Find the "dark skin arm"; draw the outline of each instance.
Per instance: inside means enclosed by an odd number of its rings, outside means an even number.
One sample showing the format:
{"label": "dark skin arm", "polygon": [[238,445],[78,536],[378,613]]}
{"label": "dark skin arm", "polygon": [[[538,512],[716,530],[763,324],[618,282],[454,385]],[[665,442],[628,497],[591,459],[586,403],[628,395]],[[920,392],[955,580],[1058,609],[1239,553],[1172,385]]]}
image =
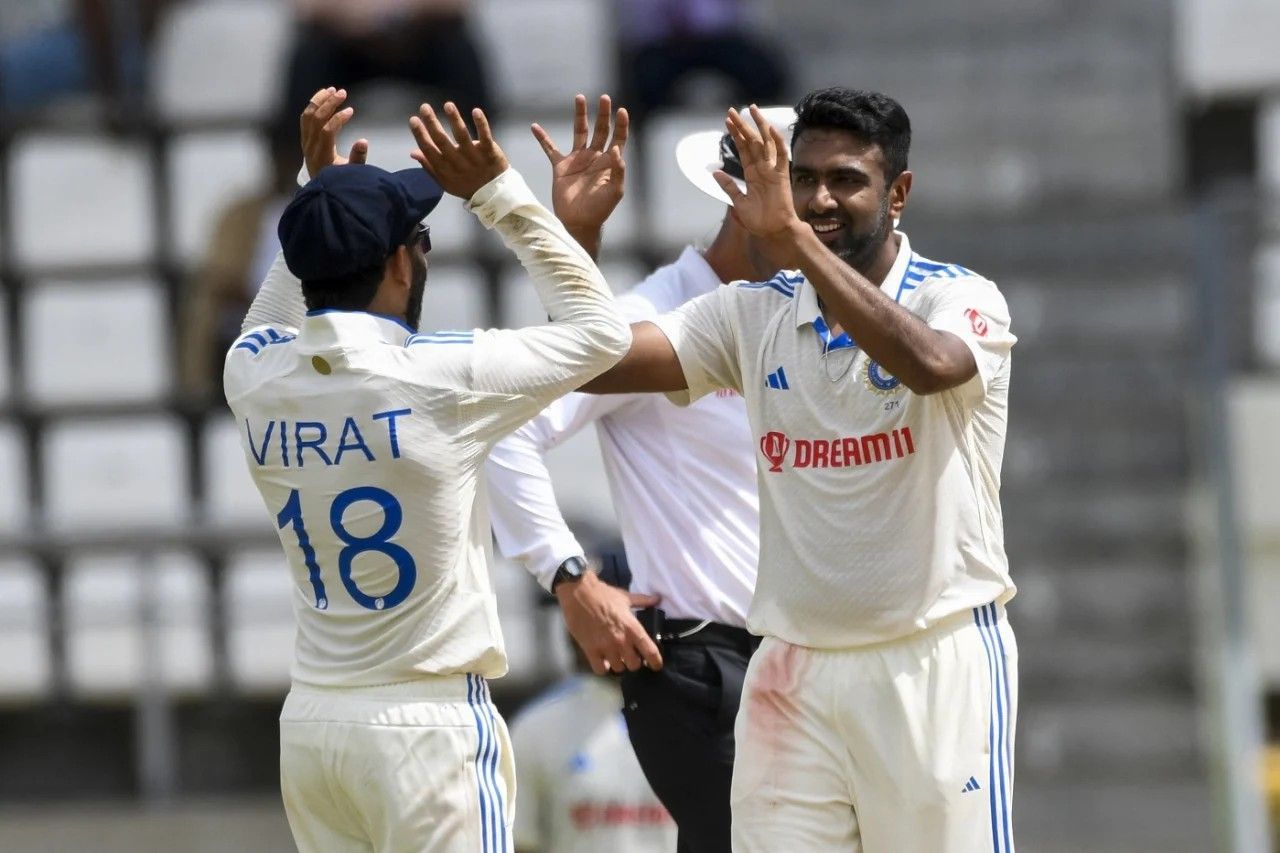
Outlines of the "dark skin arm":
{"label": "dark skin arm", "polygon": [[976,374],[978,367],[968,347],[957,335],[932,329],[919,317],[901,306],[823,245],[810,226],[796,215],[790,184],[790,167],[787,147],[780,133],[752,106],[755,127],[733,109],[725,122],[741,153],[748,190],[745,195],[723,171],[716,174],[717,181],[733,201],[735,214],[743,225],[766,244],[769,255],[783,268],[799,268],[816,290],[830,319],[850,334],[863,350],[916,394],[934,394],[964,384]]}
{"label": "dark skin arm", "polygon": [[664,333],[654,323],[645,321],[631,325],[633,337],[630,349],[618,363],[583,386],[579,390],[594,394],[665,392],[687,390],[687,381],[674,348]]}

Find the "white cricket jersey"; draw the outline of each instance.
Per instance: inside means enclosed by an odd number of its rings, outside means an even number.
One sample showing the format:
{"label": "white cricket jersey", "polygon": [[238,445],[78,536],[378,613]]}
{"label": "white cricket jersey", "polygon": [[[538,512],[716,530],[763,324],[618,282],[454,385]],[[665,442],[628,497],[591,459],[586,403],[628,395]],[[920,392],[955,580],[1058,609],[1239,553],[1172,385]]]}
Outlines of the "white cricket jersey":
{"label": "white cricket jersey", "polygon": [[[278,528],[294,578],[294,608],[298,625],[293,679],[300,684],[352,687],[401,682],[426,674],[473,673],[487,677],[502,676],[507,666],[488,570],[491,537],[480,469],[492,444],[548,404],[613,365],[628,348],[631,335],[594,263],[537,201],[520,176],[510,169],[476,193],[467,206],[520,257],[554,323],[516,331],[497,330],[416,334],[397,320],[362,312],[322,311],[304,315],[300,287],[279,258],[245,319],[246,332],[228,352],[224,376],[226,395],[238,423],[250,471]],[[425,303],[430,313],[431,286],[428,278]]]}
{"label": "white cricket jersey", "polygon": [[516,769],[518,795],[513,831],[516,848],[556,853],[667,853],[676,849],[676,825],[650,787],[635,756],[621,711],[622,695],[616,682],[604,677],[581,675],[566,680],[523,709],[510,726]]}
{"label": "white cricket jersey", "polygon": [[682,402],[727,386],[744,394],[753,431],[761,502],[761,565],[747,625],[753,632],[811,648],[845,648],[895,639],[929,627],[951,614],[1011,598],[1015,589],[1008,572],[998,494],[1005,434],[1012,335],[1006,302],[993,283],[959,266],[935,263],[912,253],[907,236],[898,231],[899,254],[880,289],[936,329],[952,332],[968,345],[977,362],[978,375],[960,387],[924,397],[912,393],[844,335],[832,338],[812,287],[799,272],[782,272],[769,281],[719,289],[655,320],[674,345],[690,388],[671,397]]}
{"label": "white cricket jersey", "polygon": [[[744,401],[736,391],[722,389],[688,407],[679,407],[657,394],[601,395],[574,393],[558,400],[493,448],[487,470],[494,531],[500,551],[523,564],[548,590],[557,567],[567,558],[585,553],[559,512],[543,455],[589,423],[595,422],[636,592],[661,594],[663,611],[671,618],[707,619],[743,627],[756,578],[759,514],[753,441]],[[650,319],[723,286],[700,252],[688,247],[675,263],[660,268],[618,300],[620,309],[631,323]]]}

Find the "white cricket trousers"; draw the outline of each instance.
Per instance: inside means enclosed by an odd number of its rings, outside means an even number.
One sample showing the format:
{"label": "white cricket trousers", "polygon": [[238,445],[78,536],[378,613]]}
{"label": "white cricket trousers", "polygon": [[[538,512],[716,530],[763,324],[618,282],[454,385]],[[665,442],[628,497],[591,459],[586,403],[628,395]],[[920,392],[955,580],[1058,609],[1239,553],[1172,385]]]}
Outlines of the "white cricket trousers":
{"label": "white cricket trousers", "polygon": [[736,754],[731,793],[734,853],[809,851],[851,853],[1014,853],[1011,819],[1015,720],[1017,713],[1017,647],[1002,606],[993,603],[949,618],[930,629],[893,642],[851,649],[823,650],[795,646],[769,636],[750,661],[735,730]]}
{"label": "white cricket trousers", "polygon": [[284,703],[280,719],[282,796],[291,831],[302,853],[510,853],[515,789],[514,767],[507,728],[490,699],[486,681],[473,675],[454,675],[370,688],[326,689],[294,685]]}

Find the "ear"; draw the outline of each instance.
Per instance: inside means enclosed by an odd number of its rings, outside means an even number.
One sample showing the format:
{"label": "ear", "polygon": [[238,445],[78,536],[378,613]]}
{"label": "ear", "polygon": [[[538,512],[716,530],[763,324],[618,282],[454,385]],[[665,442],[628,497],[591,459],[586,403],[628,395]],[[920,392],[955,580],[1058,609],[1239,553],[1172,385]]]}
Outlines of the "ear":
{"label": "ear", "polygon": [[395,251],[388,260],[386,271],[386,279],[394,283],[397,289],[402,289],[407,292],[410,288],[412,279],[412,264],[408,247],[401,245]]}
{"label": "ear", "polygon": [[913,179],[912,171],[905,170],[894,179],[889,189],[890,204],[889,209],[890,215],[896,220],[900,218],[906,206]]}

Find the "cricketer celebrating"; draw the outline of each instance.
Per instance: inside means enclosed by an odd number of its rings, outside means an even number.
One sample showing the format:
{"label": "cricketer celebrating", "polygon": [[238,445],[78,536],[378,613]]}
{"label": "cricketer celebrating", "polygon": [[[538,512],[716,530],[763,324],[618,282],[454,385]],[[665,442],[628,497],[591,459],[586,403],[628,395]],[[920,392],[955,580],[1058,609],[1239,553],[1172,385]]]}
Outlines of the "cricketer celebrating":
{"label": "cricketer celebrating", "polygon": [[[480,110],[472,111],[478,137],[473,139],[456,107],[445,104],[450,137],[428,105],[411,122],[421,168],[390,173],[362,163],[368,144],[357,142],[348,165],[333,144],[351,109],[338,110],[346,94],[329,88],[315,95],[303,116],[304,149],[312,176],[280,217],[282,251],[244,321],[244,333],[227,355],[224,382],[254,481],[277,524],[293,577],[297,635],[293,682],[281,715],[281,786],[291,829],[303,853],[355,851],[510,851],[514,780],[507,731],[489,698],[486,679],[504,675],[507,663],[489,576],[490,538],[481,470],[491,445],[550,403],[613,364],[627,349],[630,335],[595,264],[509,167]],[[496,230],[525,267],[554,323],[521,330],[416,334],[427,272],[428,231],[421,221],[440,201],[442,191],[461,197],[485,226]],[[621,152],[591,150],[583,170],[602,183],[618,178]]]}
{"label": "cricketer celebrating", "polygon": [[747,626],[765,639],[749,665],[736,730],[737,753],[731,791],[733,847],[743,853],[809,850],[879,853],[1012,853],[1012,759],[1017,700],[1015,641],[1003,609],[1016,590],[1009,577],[998,496],[1012,347],[1008,307],[995,285],[971,271],[915,255],[905,233],[894,230],[911,190],[909,117],[897,102],[880,94],[837,88],[812,92],[798,104],[790,159],[783,136],[752,106],[753,125],[732,109],[726,122],[744,166],[745,192],[723,171],[716,175],[738,218],[784,272],[767,281],[716,289],[651,322],[634,325],[632,349],[616,367],[586,387],[593,392],[665,391],[681,403],[725,387],[742,393],[759,452],[760,564]]}

